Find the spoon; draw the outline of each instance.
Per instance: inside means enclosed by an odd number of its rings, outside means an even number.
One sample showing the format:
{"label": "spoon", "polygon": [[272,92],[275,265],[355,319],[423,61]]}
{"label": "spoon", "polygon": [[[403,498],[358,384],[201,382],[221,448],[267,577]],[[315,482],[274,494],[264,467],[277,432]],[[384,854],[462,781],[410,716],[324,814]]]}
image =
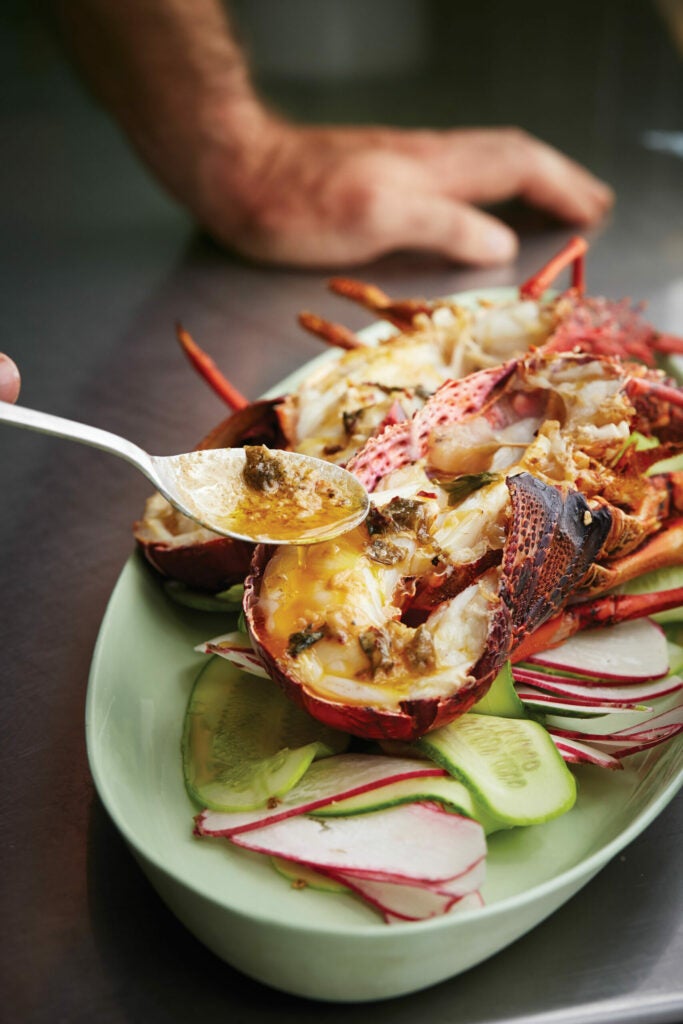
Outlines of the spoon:
{"label": "spoon", "polygon": [[348,531],[363,521],[369,509],[369,497],[362,485],[351,473],[336,465],[302,454],[257,446],[242,448],[205,449],[171,456],[152,456],[133,443],[113,433],[74,421],[0,401],[0,421],[83,443],[119,456],[136,466],[175,508],[201,525],[219,534],[254,543],[305,544],[327,540]]}

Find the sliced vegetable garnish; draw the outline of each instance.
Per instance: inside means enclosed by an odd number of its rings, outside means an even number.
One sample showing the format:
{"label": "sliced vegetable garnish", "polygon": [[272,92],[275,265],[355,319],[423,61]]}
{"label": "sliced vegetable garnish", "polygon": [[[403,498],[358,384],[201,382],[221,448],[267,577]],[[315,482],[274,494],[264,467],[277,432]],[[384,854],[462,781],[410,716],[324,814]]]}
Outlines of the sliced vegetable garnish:
{"label": "sliced vegetable garnish", "polygon": [[509,827],[476,802],[470,790],[457,780],[444,774],[443,776],[426,776],[410,778],[384,784],[357,795],[333,801],[320,807],[315,812],[316,817],[334,817],[352,814],[363,814],[410,802],[435,802],[456,813],[473,818],[481,823],[487,835],[500,829]]}
{"label": "sliced vegetable garnish", "polygon": [[602,702],[594,700],[582,700],[549,693],[524,684],[518,684],[517,691],[525,706],[531,710],[542,714],[549,713],[590,717],[618,713],[627,713],[631,711],[645,711],[650,710],[645,704],[634,702]]}
{"label": "sliced vegetable garnish", "polygon": [[296,814],[313,813],[334,801],[352,797],[402,779],[430,776],[444,777],[444,771],[432,762],[417,759],[384,757],[380,755],[340,754],[312,764],[295,786],[279,799],[272,798],[267,806],[257,810],[229,813],[206,811],[198,815],[196,821],[198,833],[206,835],[232,835],[279,821]]}
{"label": "sliced vegetable garnish", "polygon": [[237,584],[223,591],[211,593],[194,589],[179,580],[164,580],[164,590],[168,597],[180,605],[202,611],[213,612],[240,612],[244,588],[243,584]]}
{"label": "sliced vegetable garnish", "polygon": [[486,866],[483,857],[476,865],[450,881],[432,884],[405,884],[393,882],[369,880],[341,872],[334,873],[333,877],[363,898],[382,912],[404,920],[421,920],[447,913],[455,903],[478,890],[485,880]]}
{"label": "sliced vegetable garnish", "polygon": [[299,861],[319,870],[327,870],[379,881],[418,883],[442,882],[458,877],[478,864],[486,854],[486,843],[483,830],[477,821],[444,811],[433,804],[406,804],[372,814],[321,820],[302,815],[297,815],[264,827],[232,836],[231,842],[248,849]]}
{"label": "sliced vegetable garnish", "polygon": [[585,630],[575,634],[559,646],[528,658],[529,663],[575,674],[581,674],[604,680],[610,678],[623,682],[652,679],[665,675],[669,672],[669,664],[666,637],[661,628],[648,617],[597,629]]}
{"label": "sliced vegetable garnish", "polygon": [[528,717],[526,710],[515,689],[512,666],[507,661],[494,681],[488,692],[472,708],[473,713],[506,718],[524,718]]}
{"label": "sliced vegetable garnish", "polygon": [[514,671],[514,676],[517,682],[567,699],[598,705],[614,704],[622,706],[635,706],[683,689],[683,679],[679,676],[669,675],[653,681],[633,683],[628,685],[617,685],[601,686],[593,683],[581,684],[572,679],[517,667]]}
{"label": "sliced vegetable garnish", "polygon": [[571,764],[588,764],[611,770],[620,770],[623,766],[617,758],[597,748],[572,737],[566,737],[561,734],[550,731],[551,738],[565,761]]}
{"label": "sliced vegetable garnish", "polygon": [[238,668],[264,679],[270,679],[254,650],[247,634],[239,630],[215,637],[196,646],[195,650],[199,653],[214,654],[230,662]]}
{"label": "sliced vegetable garnish", "polygon": [[286,698],[274,684],[240,672],[220,658],[212,658],[197,678],[187,709],[182,743],[183,763],[186,786],[191,797],[201,805],[219,810],[247,810],[264,806],[272,799],[281,797],[298,782],[314,758],[328,756],[345,748],[349,737],[317,722]]}
{"label": "sliced vegetable garnish", "polygon": [[470,713],[442,728],[428,734],[418,741],[418,747],[471,789],[476,799],[497,817],[511,825],[526,825],[544,822],[569,810],[576,800],[576,784],[546,730],[535,721],[501,718]]}

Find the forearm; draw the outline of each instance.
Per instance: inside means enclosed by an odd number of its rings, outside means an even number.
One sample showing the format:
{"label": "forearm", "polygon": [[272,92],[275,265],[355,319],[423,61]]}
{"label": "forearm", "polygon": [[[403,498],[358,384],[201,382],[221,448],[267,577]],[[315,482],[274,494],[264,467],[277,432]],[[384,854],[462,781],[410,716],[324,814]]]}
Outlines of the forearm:
{"label": "forearm", "polygon": [[74,61],[95,95],[115,118],[140,154],[175,196],[185,203],[203,191],[201,155],[218,148],[233,161],[236,175],[248,174],[249,154],[259,149],[254,143],[273,119],[264,109],[252,90],[248,69],[219,0],[54,0],[53,8],[60,31]]}

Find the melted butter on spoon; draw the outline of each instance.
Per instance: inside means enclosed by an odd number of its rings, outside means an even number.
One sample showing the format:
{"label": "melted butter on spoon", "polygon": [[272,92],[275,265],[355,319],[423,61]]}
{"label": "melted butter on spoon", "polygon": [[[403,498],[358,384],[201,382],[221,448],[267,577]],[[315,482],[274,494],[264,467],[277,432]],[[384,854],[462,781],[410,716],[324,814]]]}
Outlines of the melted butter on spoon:
{"label": "melted butter on spoon", "polygon": [[244,448],[205,449],[173,456],[153,456],[127,439],[97,427],[0,401],[0,421],[95,447],[120,457],[137,467],[176,509],[214,532],[253,543],[306,544],[329,539],[348,531],[363,521],[369,509],[369,497],[362,485],[352,474],[336,465],[301,454],[255,446]]}
{"label": "melted butter on spoon", "polygon": [[248,446],[243,449],[209,449],[163,459],[156,466],[163,484],[163,490],[180,509],[215,532],[255,542],[285,544],[308,544],[326,540],[348,531],[364,520],[369,507],[369,498],[361,484],[349,473],[338,466],[296,453],[269,449],[263,446]]}

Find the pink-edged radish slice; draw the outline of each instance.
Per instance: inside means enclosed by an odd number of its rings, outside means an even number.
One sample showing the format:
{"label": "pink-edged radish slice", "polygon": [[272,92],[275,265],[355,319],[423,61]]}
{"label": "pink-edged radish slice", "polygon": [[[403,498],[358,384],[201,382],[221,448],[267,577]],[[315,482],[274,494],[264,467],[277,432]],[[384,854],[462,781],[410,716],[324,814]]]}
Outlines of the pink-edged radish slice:
{"label": "pink-edged radish slice", "polygon": [[194,650],[201,653],[219,656],[229,661],[238,668],[261,678],[270,678],[252,647],[247,635],[238,631],[221,635],[197,645]]}
{"label": "pink-edged radish slice", "polygon": [[549,730],[552,739],[563,758],[569,764],[588,764],[611,770],[619,770],[623,767],[619,760],[606,752],[591,746],[577,739],[563,736]]}
{"label": "pink-edged radish slice", "polygon": [[586,685],[565,677],[514,667],[513,677],[517,683],[525,684],[570,700],[579,700],[588,703],[616,704],[622,706],[647,703],[649,701],[683,689],[683,679],[678,676],[666,676],[653,681],[633,683],[626,685],[601,686],[592,684]]}
{"label": "pink-edged radish slice", "polygon": [[410,883],[433,883],[452,879],[463,874],[480,861],[486,854],[486,839],[481,825],[471,819],[447,812],[437,805],[417,803],[403,805],[364,815],[319,820],[303,815],[298,815],[252,831],[240,833],[230,838],[234,844],[254,851],[298,861],[322,871],[341,872],[361,878]]}
{"label": "pink-edged radish slice", "polygon": [[670,708],[651,717],[644,722],[617,730],[612,731],[612,736],[618,736],[641,735],[643,732],[665,727],[676,726],[683,728],[683,701]]}
{"label": "pink-edged radish slice", "polygon": [[570,673],[586,675],[594,678],[630,682],[654,679],[669,673],[669,659],[666,638],[660,626],[647,617],[602,628],[581,631],[551,650],[539,653],[526,660],[531,663]]}
{"label": "pink-edged radish slice", "polygon": [[472,892],[477,891],[484,882],[486,870],[484,858],[479,863],[456,879],[436,886],[402,884],[393,882],[382,882],[355,877],[344,873],[338,873],[333,876],[337,881],[345,885],[381,911],[406,919],[418,920],[441,915],[447,912],[454,903]]}
{"label": "pink-edged radish slice", "polygon": [[645,734],[636,735],[621,739],[607,740],[600,740],[595,745],[616,757],[621,758],[637,754],[662,744],[683,732],[683,727],[670,727],[669,729]]}
{"label": "pink-edged radish slice", "polygon": [[[479,892],[473,892],[455,901],[451,906],[447,912],[450,916],[454,913],[458,913],[482,908],[484,904],[483,898]],[[384,915],[385,923],[390,925],[411,923],[404,918],[387,912]]]}
{"label": "pink-edged radish slice", "polygon": [[310,813],[331,802],[357,795],[387,784],[405,779],[431,776],[444,777],[447,772],[426,760],[362,754],[337,754],[312,763],[298,783],[277,801],[270,801],[269,806],[249,811],[225,812],[206,810],[197,815],[195,832],[200,835],[217,836],[229,836],[252,829],[256,829],[298,814]]}
{"label": "pink-edged radish slice", "polygon": [[607,703],[594,700],[589,701],[576,698],[561,697],[541,691],[519,683],[516,688],[518,696],[527,707],[535,708],[543,712],[587,717],[636,710],[648,710],[647,706],[637,703]]}
{"label": "pink-edged radish slice", "polygon": [[593,747],[617,757],[629,756],[665,742],[683,732],[683,705],[679,705],[659,714],[643,719],[637,724],[621,730],[615,730],[608,733],[579,732],[564,726],[554,725],[549,729],[553,738],[560,737],[564,740],[587,742]]}
{"label": "pink-edged radish slice", "polygon": [[639,753],[668,741],[683,732],[683,726],[671,726],[648,732],[621,737],[602,737],[590,736],[590,741],[592,746],[616,758],[621,758]]}

